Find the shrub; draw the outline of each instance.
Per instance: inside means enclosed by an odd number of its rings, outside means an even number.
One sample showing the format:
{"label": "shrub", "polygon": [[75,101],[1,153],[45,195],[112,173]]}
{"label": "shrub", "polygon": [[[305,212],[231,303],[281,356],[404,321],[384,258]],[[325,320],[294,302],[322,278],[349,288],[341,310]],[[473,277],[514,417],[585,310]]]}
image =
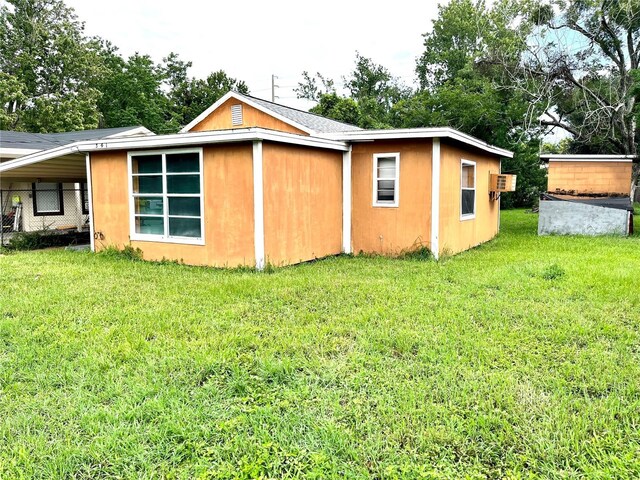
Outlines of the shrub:
{"label": "shrub", "polygon": [[557,264],[553,264],[543,270],[541,277],[546,280],[554,280],[560,278],[565,275],[565,270]]}
{"label": "shrub", "polygon": [[10,240],[7,249],[12,250],[33,250],[54,247],[58,247],[89,242],[89,232],[66,232],[60,233],[54,232],[38,231],[36,232],[17,232]]}

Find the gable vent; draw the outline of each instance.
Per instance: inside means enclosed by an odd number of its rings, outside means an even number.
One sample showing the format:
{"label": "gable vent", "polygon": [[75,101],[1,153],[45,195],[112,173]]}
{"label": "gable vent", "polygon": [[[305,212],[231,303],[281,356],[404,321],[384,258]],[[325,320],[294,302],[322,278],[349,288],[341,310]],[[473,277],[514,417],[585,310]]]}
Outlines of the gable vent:
{"label": "gable vent", "polygon": [[231,106],[232,124],[233,126],[242,125],[243,123],[243,116],[242,105],[240,104],[239,104]]}

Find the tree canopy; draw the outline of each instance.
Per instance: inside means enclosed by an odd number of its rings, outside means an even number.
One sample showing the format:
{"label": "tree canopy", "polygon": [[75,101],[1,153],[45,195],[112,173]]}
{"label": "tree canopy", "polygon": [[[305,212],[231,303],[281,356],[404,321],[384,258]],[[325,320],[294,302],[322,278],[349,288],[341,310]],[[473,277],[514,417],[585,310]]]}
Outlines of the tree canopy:
{"label": "tree canopy", "polygon": [[[568,138],[555,147],[567,152],[637,154],[640,87],[640,3],[636,0],[497,0],[488,5],[484,0],[452,0],[439,8],[439,14],[424,37],[424,50],[416,62],[416,81],[413,88],[399,85],[387,69],[356,53],[356,69],[344,79],[344,92],[315,90],[318,104],[313,110],[343,121],[347,117],[360,126],[381,128],[451,126],[493,144],[513,150],[516,158],[503,161],[503,170],[519,174],[517,193],[505,198],[505,204],[530,205],[545,186],[545,172],[540,168],[538,155],[548,133],[563,131]],[[308,75],[300,85],[299,96],[309,82]],[[634,181],[638,181],[640,170],[636,165]]]}
{"label": "tree canopy", "polygon": [[[416,81],[408,86],[384,66],[356,52],[353,69],[336,82],[318,72],[313,76],[304,71],[296,95],[318,102],[310,111],[365,128],[450,126],[517,153],[514,159],[503,161],[503,169],[519,174],[518,191],[504,202],[519,205],[530,204],[544,186],[544,171],[539,168],[538,154],[548,132],[562,130],[569,137],[558,147],[568,152],[637,154],[640,88],[640,5],[637,0],[495,0],[489,4],[484,0],[452,0],[438,7],[438,16],[423,37],[424,50],[416,60]],[[192,64],[171,51],[158,63],[143,52],[124,57],[115,46],[103,39],[86,37],[83,24],[63,0],[7,0],[0,8],[0,129],[51,132],[141,124],[158,133],[175,132],[231,89],[248,94],[248,85],[219,69],[200,79],[188,75]],[[640,175],[640,167],[635,167],[635,182]]]}
{"label": "tree canopy", "polygon": [[247,85],[242,81],[231,77],[221,70],[212,72],[204,80],[187,75],[192,62],[182,61],[176,53],[170,53],[158,64],[148,55],[139,52],[126,58],[120,54],[117,47],[100,38],[89,38],[84,33],[84,26],[72,9],[66,6],[62,0],[7,0],[6,4],[0,7],[0,129],[21,130],[36,132],[58,132],[103,127],[142,125],[158,133],[176,132],[229,90],[248,93]]}

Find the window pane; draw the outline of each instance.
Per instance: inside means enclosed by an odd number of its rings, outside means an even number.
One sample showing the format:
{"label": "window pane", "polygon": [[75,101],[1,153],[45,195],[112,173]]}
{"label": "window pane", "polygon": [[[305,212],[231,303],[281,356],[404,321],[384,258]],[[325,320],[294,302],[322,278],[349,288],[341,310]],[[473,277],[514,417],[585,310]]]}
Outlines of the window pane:
{"label": "window pane", "polygon": [[187,194],[196,194],[200,193],[200,175],[167,175],[167,187],[168,193]]}
{"label": "window pane", "polygon": [[462,202],[461,211],[462,215],[469,215],[475,213],[475,190],[462,190]]}
{"label": "window pane", "polygon": [[38,213],[48,212],[57,213],[61,211],[60,199],[59,184],[55,183],[42,182],[35,184],[36,195],[36,208]]}
{"label": "window pane", "polygon": [[378,180],[378,188],[377,197],[378,201],[388,201],[393,202],[395,198],[395,180]]}
{"label": "window pane", "polygon": [[136,224],[135,228],[137,233],[145,234],[149,234],[164,235],[164,219],[155,217],[135,217]]}
{"label": "window pane", "polygon": [[474,167],[473,165],[462,165],[462,181],[461,186],[464,188],[475,188]]}
{"label": "window pane", "polygon": [[82,213],[84,214],[88,214],[89,212],[89,205],[88,188],[86,183],[81,183],[82,194],[81,199],[82,197]]}
{"label": "window pane", "polygon": [[162,180],[162,176],[142,176],[140,177],[133,177],[133,189],[135,193],[163,193]]}
{"label": "window pane", "polygon": [[160,175],[156,176],[155,175],[150,177],[133,177],[133,191],[136,193],[162,193],[162,178]]}
{"label": "window pane", "polygon": [[169,217],[169,236],[192,237],[201,237],[201,223],[200,219],[182,218]]}
{"label": "window pane", "polygon": [[136,214],[140,214],[163,215],[163,201],[162,197],[134,197],[135,211]]}
{"label": "window pane", "polygon": [[200,216],[200,197],[170,197],[169,200],[169,214],[173,215]]}
{"label": "window pane", "polygon": [[166,155],[167,168],[167,172],[173,173],[192,172],[199,172],[199,153],[195,152],[191,153],[170,154]]}
{"label": "window pane", "polygon": [[394,157],[388,157],[386,158],[378,158],[377,169],[378,167],[378,178],[395,178],[396,170],[396,162]]}
{"label": "window pane", "polygon": [[139,173],[161,173],[162,169],[162,155],[148,155],[146,156],[132,156],[132,171],[134,174]]}

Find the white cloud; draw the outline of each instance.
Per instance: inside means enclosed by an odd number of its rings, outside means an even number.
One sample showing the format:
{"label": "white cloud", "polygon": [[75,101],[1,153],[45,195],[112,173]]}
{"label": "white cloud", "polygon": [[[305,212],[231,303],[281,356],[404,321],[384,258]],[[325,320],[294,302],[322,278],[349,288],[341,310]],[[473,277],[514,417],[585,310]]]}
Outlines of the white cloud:
{"label": "white cloud", "polygon": [[271,74],[278,75],[280,103],[301,107],[308,106],[297,101],[292,88],[301,78],[301,71],[320,72],[337,81],[352,70],[356,50],[383,65],[410,85],[414,80],[415,59],[422,53],[422,34],[429,30],[437,14],[437,1],[399,0],[395,2],[353,2],[334,0],[313,3],[288,0],[225,2],[190,0],[114,0],[104,1],[82,0],[65,0],[86,24],[86,33],[107,39],[119,47],[122,54],[129,55],[135,52],[148,53],[157,61],[172,51],[193,62],[192,75],[202,77],[215,70],[222,69],[232,76],[246,81],[254,95],[269,98]]}

